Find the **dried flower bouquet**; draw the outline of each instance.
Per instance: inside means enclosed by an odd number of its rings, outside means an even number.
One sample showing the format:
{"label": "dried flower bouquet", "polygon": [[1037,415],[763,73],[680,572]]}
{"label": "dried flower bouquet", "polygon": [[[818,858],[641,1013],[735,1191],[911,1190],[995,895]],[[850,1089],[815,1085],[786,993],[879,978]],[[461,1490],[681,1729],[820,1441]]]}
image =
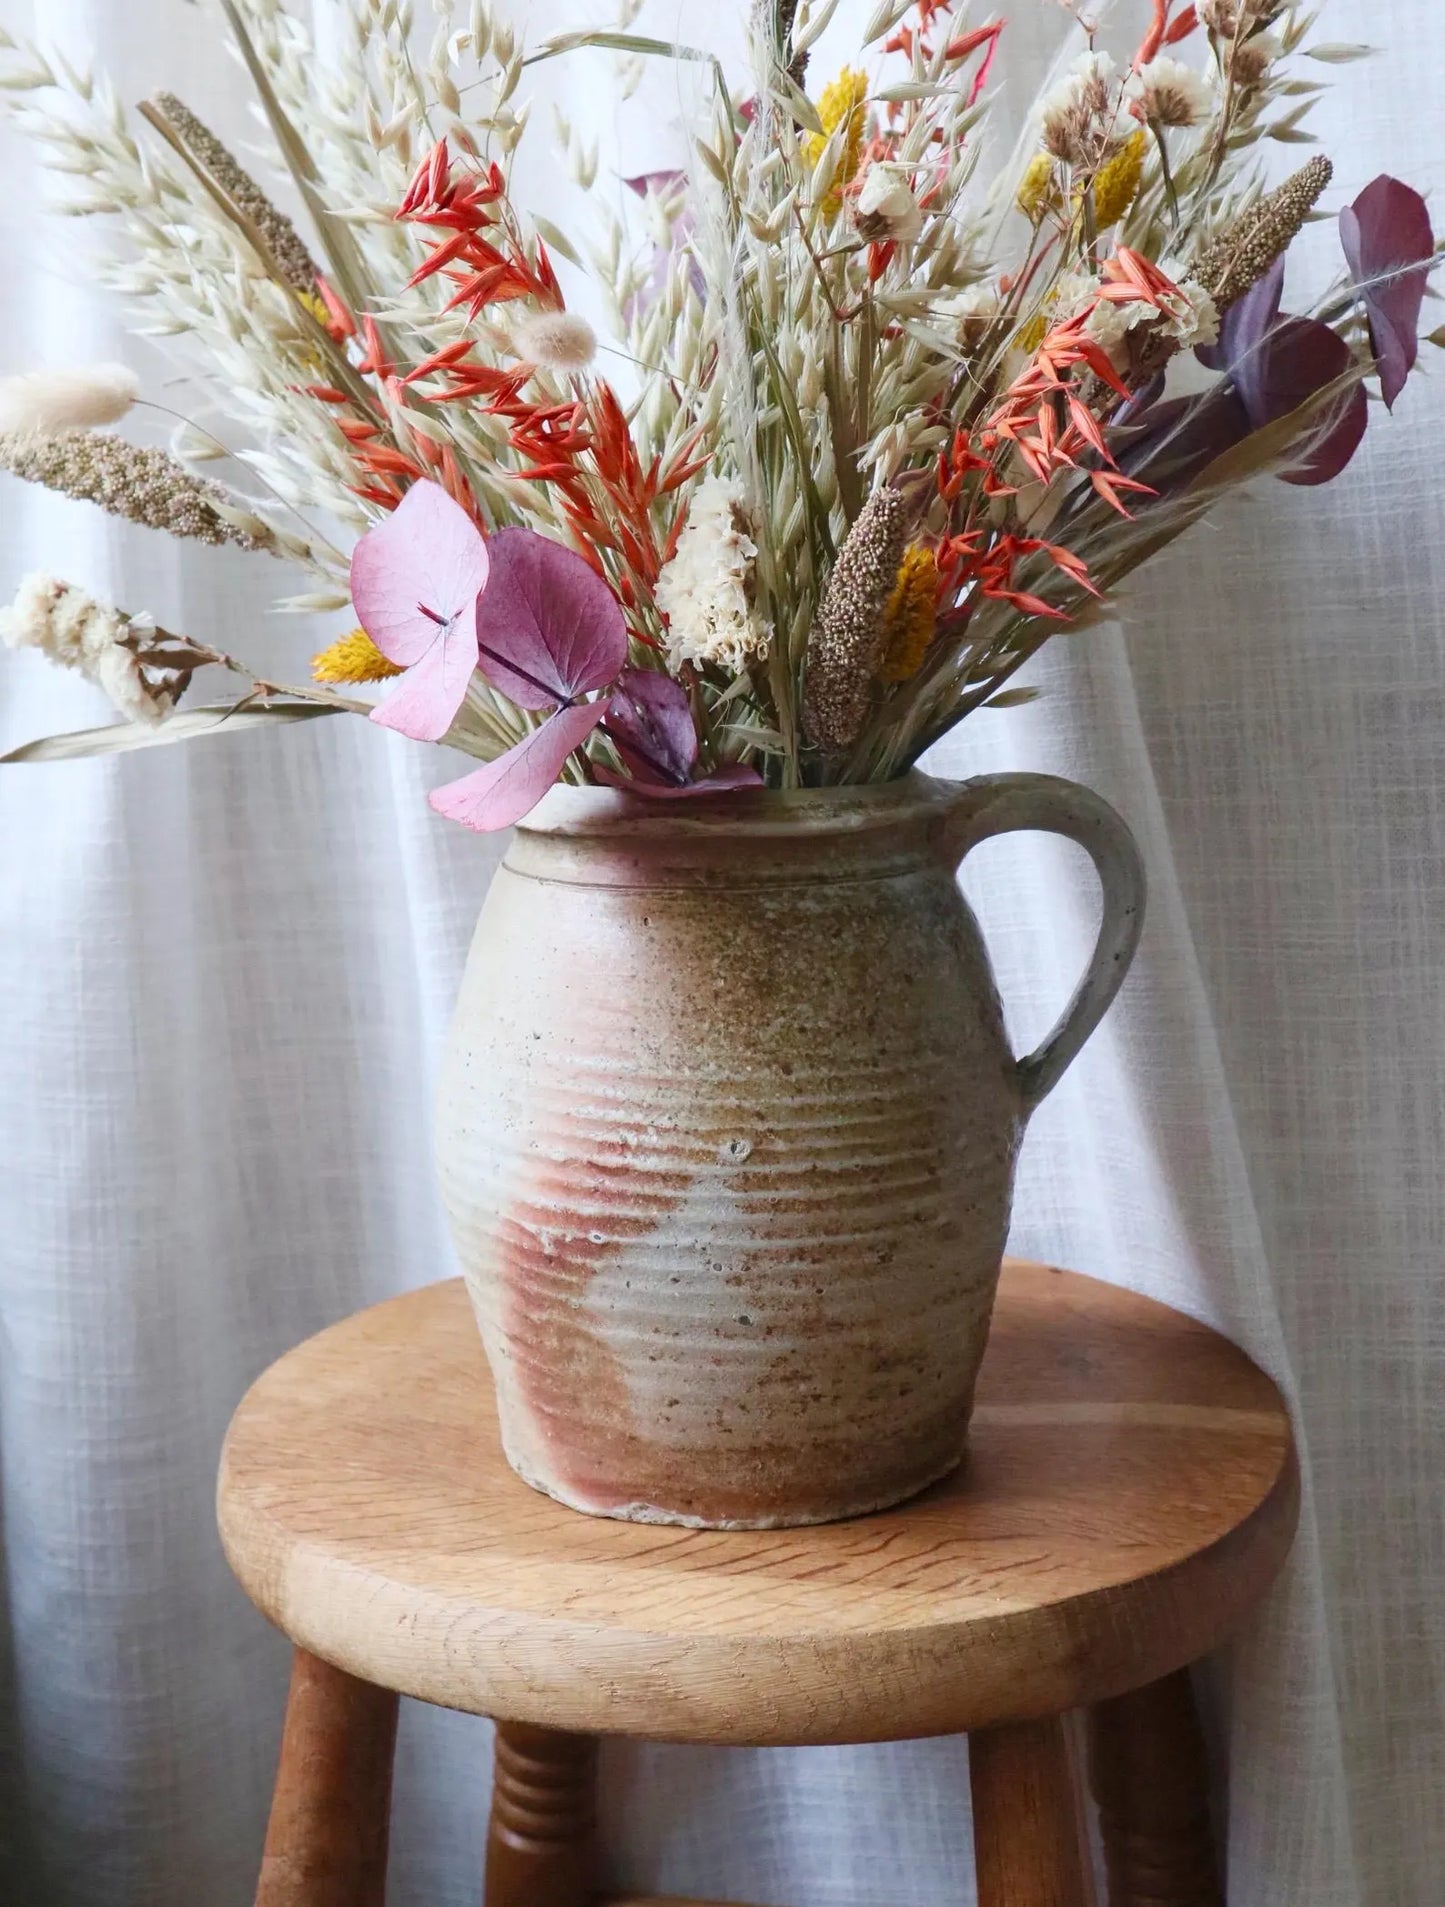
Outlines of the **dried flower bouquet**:
{"label": "dried flower bouquet", "polygon": [[[82,181],[67,211],[117,218],[130,246],[107,276],[160,330],[199,347],[265,501],[240,496],[193,467],[223,447],[192,426],[165,452],[110,432],[139,394],[122,368],[9,379],[0,388],[0,467],[175,535],[263,551],[313,573],[297,609],[353,609],[357,626],[313,659],[313,681],[290,688],[49,576],[25,579],[4,628],[109,689],[128,723],[28,745],[8,759],[42,759],[350,710],[481,763],[432,797],[438,811],[482,830],[516,821],[558,777],[668,798],[755,784],[790,787],[893,778],[966,714],[1028,697],[1012,679],[1053,632],[1086,623],[1124,577],[1239,485],[1265,472],[1317,484],[1343,469],[1364,433],[1371,384],[1392,407],[1411,367],[1435,239],[1420,195],[1382,176],[1337,214],[1347,273],[1310,315],[1283,311],[1285,254],[1331,182],[1323,155],[1266,191],[1265,143],[1301,144],[1322,73],[1368,50],[1313,40],[1313,14],[1282,0],[1151,0],[1134,56],[1116,66],[1086,18],[1018,140],[1001,141],[992,84],[1005,24],[940,0],[878,0],[851,65],[814,91],[810,60],[839,0],[759,0],[750,15],[751,73],[741,89],[698,50],[633,34],[634,0],[614,30],[557,35],[529,52],[485,0],[438,0],[430,54],[418,53],[410,0],[347,0],[344,57],[322,68],[300,19],[275,0],[219,0],[307,219],[306,236],[183,101],[166,92],[141,105],[138,134],[103,81],[4,37],[3,102],[59,171]],[[633,178],[637,230],[614,217],[590,247],[595,288],[613,320],[616,379],[603,375],[595,329],[563,295],[585,249],[512,196],[512,162],[526,127],[525,70],[585,46],[614,49],[626,73],[661,57],[697,74],[699,113],[687,170]],[[217,664],[249,679],[234,703],[174,713],[195,671]],[[596,160],[565,124],[558,138],[586,184]]]}

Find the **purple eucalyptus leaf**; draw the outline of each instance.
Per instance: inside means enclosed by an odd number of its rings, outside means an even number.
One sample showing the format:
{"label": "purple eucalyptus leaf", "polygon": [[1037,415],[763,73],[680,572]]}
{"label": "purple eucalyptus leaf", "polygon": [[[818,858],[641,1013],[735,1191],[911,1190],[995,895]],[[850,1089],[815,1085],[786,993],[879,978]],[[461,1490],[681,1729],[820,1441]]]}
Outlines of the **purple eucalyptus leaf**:
{"label": "purple eucalyptus leaf", "polygon": [[1253,287],[1227,308],[1221,317],[1219,337],[1214,344],[1197,346],[1195,354],[1199,362],[1212,369],[1230,370],[1245,356],[1257,348],[1279,318],[1285,266],[1282,253]]}
{"label": "purple eucalyptus leaf", "polygon": [[661,168],[624,178],[622,182],[638,196],[645,199],[651,190],[661,195],[672,192],[687,179],[685,170],[678,168]]}
{"label": "purple eucalyptus leaf", "polygon": [[[1237,363],[1231,375],[1253,429],[1259,429],[1297,410],[1323,389],[1348,373],[1354,360],[1348,343],[1330,327],[1314,319],[1287,316],[1279,320],[1258,345]],[[1368,402],[1361,383],[1346,389],[1312,425],[1302,463],[1280,474],[1288,481],[1304,485],[1321,484],[1338,475],[1352,459],[1368,423]]]}
{"label": "purple eucalyptus leaf", "polygon": [[[691,201],[684,197],[667,218],[667,243],[654,245],[650,271],[646,282],[627,299],[623,314],[630,320],[651,311],[665,292],[672,259],[690,243],[695,225],[695,214]],[[688,174],[678,169],[659,169],[626,178],[623,183],[644,200],[652,197],[662,201],[673,201],[678,187],[685,182]],[[699,299],[705,296],[705,282],[696,258],[690,255],[688,265],[689,280]]]}
{"label": "purple eucalyptus leaf", "polygon": [[640,776],[631,777],[619,775],[600,764],[594,764],[594,772],[598,779],[610,786],[654,799],[683,799],[695,796],[763,786],[762,777],[755,768],[744,764],[726,764],[704,778],[680,785],[648,780]]}
{"label": "purple eucalyptus leaf", "polygon": [[1340,236],[1345,256],[1366,311],[1385,404],[1392,408],[1417,358],[1420,311],[1435,245],[1427,204],[1416,190],[1399,180],[1382,173],[1339,213]]}
{"label": "purple eucalyptus leaf", "polygon": [[607,708],[606,729],[638,778],[679,786],[687,783],[697,758],[698,740],[688,695],[680,683],[660,671],[631,667],[623,669]]}
{"label": "purple eucalyptus leaf", "polygon": [[500,530],[490,541],[491,574],[476,607],[477,664],[492,685],[522,708],[535,709],[567,703],[580,694],[610,685],[626,661],[627,637],[622,610],[608,585],[580,556],[555,541],[518,527]]}
{"label": "purple eucalyptus leaf", "polygon": [[[1249,435],[1252,425],[1242,403],[1228,382],[1223,380],[1198,395],[1167,400],[1154,406],[1137,417],[1118,443],[1111,433],[1110,442],[1122,474],[1150,484],[1160,498],[1183,491],[1218,458]],[[1145,498],[1138,507],[1147,508],[1151,500]]]}
{"label": "purple eucalyptus leaf", "polygon": [[584,741],[604,716],[605,704],[595,702],[563,708],[503,755],[461,779],[434,790],[428,799],[435,812],[481,833],[509,827],[528,813],[556,781],[569,754]]}
{"label": "purple eucalyptus leaf", "polygon": [[1119,428],[1137,421],[1141,415],[1151,409],[1161,399],[1166,383],[1165,375],[1161,372],[1152,377],[1148,381],[1131,392],[1114,413],[1111,422],[1112,427]]}

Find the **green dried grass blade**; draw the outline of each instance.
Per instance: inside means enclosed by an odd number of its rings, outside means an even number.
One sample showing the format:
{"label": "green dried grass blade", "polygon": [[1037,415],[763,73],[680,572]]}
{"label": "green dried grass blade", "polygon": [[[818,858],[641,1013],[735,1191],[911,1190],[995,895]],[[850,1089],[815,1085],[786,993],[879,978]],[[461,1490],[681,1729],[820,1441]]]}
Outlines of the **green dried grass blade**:
{"label": "green dried grass blade", "polygon": [[1233,489],[1257,476],[1270,474],[1288,465],[1309,433],[1309,425],[1321,416],[1333,402],[1361,381],[1367,370],[1361,366],[1344,373],[1291,412],[1256,431],[1217,457],[1190,485],[1186,495],[1211,494]]}
{"label": "green dried grass blade", "polygon": [[353,312],[367,311],[370,302],[362,256],[346,223],[332,214],[319,193],[319,173],[305,143],[279,101],[235,0],[220,0],[286,164],[302,196],[322,242],[338,290]]}
{"label": "green dried grass blade", "polygon": [[[38,739],[0,755],[0,763],[46,762],[120,753],[242,730],[276,722],[294,723],[348,711],[340,697],[337,704],[310,702],[260,704],[243,708],[230,704],[209,706],[177,714],[154,726],[135,723],[119,723]],[[366,704],[352,704],[352,708],[365,708]]]}

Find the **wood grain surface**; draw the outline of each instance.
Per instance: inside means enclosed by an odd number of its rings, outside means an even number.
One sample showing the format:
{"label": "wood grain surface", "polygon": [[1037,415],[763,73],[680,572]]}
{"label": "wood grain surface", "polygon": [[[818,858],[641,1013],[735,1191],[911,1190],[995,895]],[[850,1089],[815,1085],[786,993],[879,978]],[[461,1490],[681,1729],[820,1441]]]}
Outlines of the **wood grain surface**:
{"label": "wood grain surface", "polygon": [[1078,1804],[1078,1790],[1064,1721],[1058,1717],[997,1726],[969,1736],[969,1763],[978,1907],[1094,1907]]}
{"label": "wood grain surface", "polygon": [[588,1907],[593,1898],[597,1738],[502,1722],[496,1729],[492,1802],[487,1843],[484,1898],[487,1907]]}
{"label": "wood grain surface", "polygon": [[1110,1907],[1224,1907],[1209,1806],[1209,1782],[1205,1748],[1188,1672],[1181,1671],[1147,1687],[1093,1707],[1088,1716],[1089,1762],[1108,1876]]}
{"label": "wood grain surface", "polygon": [[1222,1638],[1277,1573],[1295,1527],[1297,1484],[1287,1414],[1271,1381],[1220,1336],[1150,1300],[1075,1274],[1017,1262],[1006,1267],[964,1469],[908,1505],[847,1524],[767,1532],[701,1532],[588,1519],[527,1488],[504,1464],[482,1349],[460,1281],[424,1288],[352,1317],[288,1354],[261,1377],[236,1412],[223,1457],[218,1510],[228,1559],[254,1602],[299,1645],[358,1676],[441,1705],[572,1731],[754,1745],[906,1738],[1050,1715],[1121,1694],[1199,1657]]}
{"label": "wood grain surface", "polygon": [[384,1907],[393,1763],[399,1701],[396,1693],[356,1679],[299,1649],[294,1655],[281,1754],[254,1907]]}

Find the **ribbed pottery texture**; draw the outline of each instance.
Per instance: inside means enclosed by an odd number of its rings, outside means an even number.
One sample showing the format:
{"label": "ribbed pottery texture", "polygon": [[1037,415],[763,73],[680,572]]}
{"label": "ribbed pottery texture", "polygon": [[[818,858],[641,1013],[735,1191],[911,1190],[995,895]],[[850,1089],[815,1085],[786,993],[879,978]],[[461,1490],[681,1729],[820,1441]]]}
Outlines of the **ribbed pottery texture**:
{"label": "ribbed pottery texture", "polygon": [[828,1520],[900,1501],[958,1464],[992,1305],[1025,1106],[986,956],[956,883],[947,832],[950,790],[917,777],[895,787],[646,808],[606,791],[557,789],[518,833],[480,916],[439,1086],[438,1143],[444,1197],[495,1380],[508,1459],[526,1481],[587,1513],[738,1528]]}

